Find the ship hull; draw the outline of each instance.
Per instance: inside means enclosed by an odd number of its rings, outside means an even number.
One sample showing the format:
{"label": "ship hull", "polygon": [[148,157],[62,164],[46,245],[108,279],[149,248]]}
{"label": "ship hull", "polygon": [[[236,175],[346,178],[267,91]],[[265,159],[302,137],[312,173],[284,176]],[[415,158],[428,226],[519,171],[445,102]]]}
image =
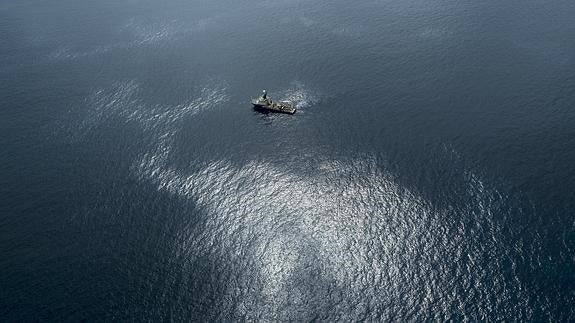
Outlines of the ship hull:
{"label": "ship hull", "polygon": [[253,104],[254,109],[261,112],[268,113],[270,112],[273,113],[294,114],[296,111],[296,109],[292,107],[288,107],[278,108],[265,105],[257,104]]}

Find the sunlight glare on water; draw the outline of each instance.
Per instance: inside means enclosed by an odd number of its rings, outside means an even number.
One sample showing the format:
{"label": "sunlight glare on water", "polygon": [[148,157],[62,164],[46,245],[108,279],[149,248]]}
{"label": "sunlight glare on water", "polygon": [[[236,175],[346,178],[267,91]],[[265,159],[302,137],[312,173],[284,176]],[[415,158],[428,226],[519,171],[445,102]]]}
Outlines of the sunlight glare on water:
{"label": "sunlight glare on water", "polygon": [[[87,3],[67,0],[56,2],[0,2],[0,28],[4,37],[0,53],[1,96],[0,231],[1,272],[0,321],[15,321],[391,321],[574,321],[574,226],[572,216],[575,198],[575,135],[573,129],[575,94],[575,7],[571,1],[407,1],[256,1],[249,3],[226,1],[100,1]],[[264,89],[274,100],[291,102],[299,109],[295,115],[267,114],[254,111],[249,101]]]}

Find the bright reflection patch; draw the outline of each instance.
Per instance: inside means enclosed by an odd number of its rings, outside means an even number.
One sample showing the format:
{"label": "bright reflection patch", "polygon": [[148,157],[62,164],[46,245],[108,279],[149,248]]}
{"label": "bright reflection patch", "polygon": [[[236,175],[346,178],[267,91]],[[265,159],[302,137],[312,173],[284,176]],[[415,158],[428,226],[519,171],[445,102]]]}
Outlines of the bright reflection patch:
{"label": "bright reflection patch", "polygon": [[[181,270],[194,266],[194,259],[209,259],[225,269],[228,276],[216,278],[225,285],[224,304],[236,304],[231,311],[248,320],[311,320],[318,311],[317,304],[326,307],[326,313],[335,311],[341,320],[351,320],[363,317],[368,320],[393,319],[393,313],[413,310],[422,313],[434,313],[439,317],[449,317],[451,308],[460,306],[474,293],[491,302],[477,306],[496,307],[510,295],[522,292],[504,285],[500,260],[489,256],[503,253],[499,229],[493,222],[501,201],[508,198],[482,181],[480,177],[469,170],[463,175],[467,182],[468,203],[444,209],[435,207],[416,193],[403,186],[368,154],[342,160],[322,158],[305,174],[277,167],[269,160],[253,160],[240,166],[227,160],[215,161],[194,172],[172,166],[169,161],[177,133],[182,129],[184,118],[212,109],[227,101],[225,82],[208,81],[196,97],[178,106],[146,106],[139,98],[137,81],[117,83],[114,90],[97,90],[88,99],[89,113],[79,128],[80,133],[91,131],[96,125],[113,117],[138,126],[154,140],[133,164],[132,170],[135,177],[160,191],[194,202],[201,211],[201,226],[196,223],[181,228],[173,256],[187,261]],[[307,91],[298,88],[285,91],[287,95],[305,100]],[[491,289],[478,289],[473,286],[485,284],[486,276]],[[494,293],[503,296],[495,300],[487,297]]]}

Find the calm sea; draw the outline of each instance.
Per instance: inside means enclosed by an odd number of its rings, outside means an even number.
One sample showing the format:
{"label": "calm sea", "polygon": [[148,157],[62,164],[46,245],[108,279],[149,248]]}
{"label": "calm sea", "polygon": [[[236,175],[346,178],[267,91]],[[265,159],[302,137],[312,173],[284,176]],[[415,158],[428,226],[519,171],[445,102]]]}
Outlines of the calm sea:
{"label": "calm sea", "polygon": [[[80,1],[0,0],[0,321],[20,321],[564,321],[575,321],[575,2],[571,0],[414,0],[318,1],[288,0],[244,1],[124,0]],[[254,112],[249,100],[265,88],[273,99],[294,101],[299,110],[294,116]]]}

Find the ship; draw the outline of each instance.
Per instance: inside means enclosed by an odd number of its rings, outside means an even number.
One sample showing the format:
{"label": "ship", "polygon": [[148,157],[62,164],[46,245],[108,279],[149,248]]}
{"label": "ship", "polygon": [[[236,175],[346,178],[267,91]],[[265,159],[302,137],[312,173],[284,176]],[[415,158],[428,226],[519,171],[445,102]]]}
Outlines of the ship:
{"label": "ship", "polygon": [[264,112],[270,112],[290,114],[293,114],[297,111],[293,104],[284,101],[280,102],[275,102],[271,100],[271,99],[267,97],[267,91],[263,89],[263,92],[261,96],[257,98],[252,99],[251,101],[255,109]]}

